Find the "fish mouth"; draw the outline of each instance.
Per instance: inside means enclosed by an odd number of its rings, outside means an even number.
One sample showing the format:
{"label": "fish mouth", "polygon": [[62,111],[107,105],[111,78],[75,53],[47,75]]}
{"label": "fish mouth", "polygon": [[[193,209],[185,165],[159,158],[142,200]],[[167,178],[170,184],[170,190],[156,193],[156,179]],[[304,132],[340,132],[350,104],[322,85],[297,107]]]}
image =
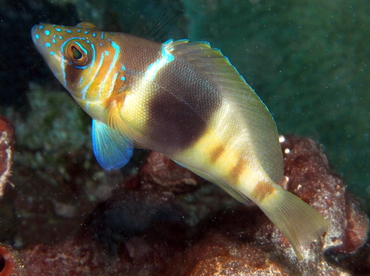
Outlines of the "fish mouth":
{"label": "fish mouth", "polygon": [[63,84],[64,84],[63,70],[65,61],[61,52],[59,43],[53,42],[53,35],[51,35],[47,24],[39,24],[32,27],[31,32],[32,40],[37,49],[57,79]]}

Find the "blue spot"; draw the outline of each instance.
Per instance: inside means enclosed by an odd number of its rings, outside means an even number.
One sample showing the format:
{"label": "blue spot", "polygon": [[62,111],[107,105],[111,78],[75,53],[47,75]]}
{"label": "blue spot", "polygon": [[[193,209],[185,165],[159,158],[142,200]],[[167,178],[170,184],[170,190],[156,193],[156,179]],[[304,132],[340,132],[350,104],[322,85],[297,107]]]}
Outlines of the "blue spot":
{"label": "blue spot", "polygon": [[126,79],[123,75],[120,79],[123,81],[127,80]]}
{"label": "blue spot", "polygon": [[110,35],[114,35],[114,33],[112,32],[110,32]]}
{"label": "blue spot", "polygon": [[77,32],[80,33],[81,31],[81,29],[77,29]]}
{"label": "blue spot", "polygon": [[96,37],[96,33],[93,33],[92,36],[95,37]]}
{"label": "blue spot", "polygon": [[55,24],[51,27],[55,28],[57,26]]}
{"label": "blue spot", "polygon": [[125,66],[123,65],[122,64],[121,70],[124,71],[126,70]]}
{"label": "blue spot", "polygon": [[59,32],[63,31],[59,28],[54,29],[58,32]]}
{"label": "blue spot", "polygon": [[37,33],[35,36],[36,39],[39,39],[39,35]]}
{"label": "blue spot", "polygon": [[106,49],[105,54],[107,57],[109,54],[109,53]]}
{"label": "blue spot", "polygon": [[72,30],[67,29],[65,30],[69,33],[72,33]]}
{"label": "blue spot", "polygon": [[45,46],[49,48],[50,46],[51,48],[51,44],[50,43],[46,43]]}
{"label": "blue spot", "polygon": [[54,51],[50,52],[50,55],[54,56],[56,54],[53,52]]}
{"label": "blue spot", "polygon": [[101,37],[99,38],[104,39],[104,32],[101,32]]}
{"label": "blue spot", "polygon": [[88,34],[90,32],[86,31],[85,30],[84,34]]}
{"label": "blue spot", "polygon": [[88,43],[90,43],[90,41],[88,40],[85,41]]}
{"label": "blue spot", "polygon": [[103,44],[101,43],[98,45],[103,46]]}
{"label": "blue spot", "polygon": [[108,39],[109,43],[111,40],[112,39]]}
{"label": "blue spot", "polygon": [[64,38],[61,36],[59,36],[59,39],[62,40]]}
{"label": "blue spot", "polygon": [[45,26],[41,25],[40,24],[39,29],[44,29],[44,27]]}
{"label": "blue spot", "polygon": [[50,35],[50,31],[49,30],[45,30],[45,35],[48,35],[46,36]]}

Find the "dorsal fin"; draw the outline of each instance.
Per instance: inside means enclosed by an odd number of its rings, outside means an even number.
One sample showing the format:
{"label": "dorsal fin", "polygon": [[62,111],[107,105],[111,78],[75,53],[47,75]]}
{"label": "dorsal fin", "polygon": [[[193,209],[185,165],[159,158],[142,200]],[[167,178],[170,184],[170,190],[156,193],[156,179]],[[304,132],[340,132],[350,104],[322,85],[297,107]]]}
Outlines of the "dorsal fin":
{"label": "dorsal fin", "polygon": [[209,43],[205,42],[196,42],[190,43],[186,40],[179,40],[166,44],[166,49],[172,54],[177,57],[181,57],[195,66],[202,74],[206,75],[228,103],[232,104],[232,108],[243,116],[238,116],[237,120],[247,128],[253,148],[259,161],[266,172],[273,181],[279,183],[282,177],[282,154],[280,145],[278,141],[278,132],[274,121],[269,111],[257,95],[226,57],[217,49],[212,49]]}
{"label": "dorsal fin", "polygon": [[81,23],[77,24],[77,27],[81,27],[91,29],[97,29],[95,30],[99,29],[92,23],[88,22],[79,22]]}

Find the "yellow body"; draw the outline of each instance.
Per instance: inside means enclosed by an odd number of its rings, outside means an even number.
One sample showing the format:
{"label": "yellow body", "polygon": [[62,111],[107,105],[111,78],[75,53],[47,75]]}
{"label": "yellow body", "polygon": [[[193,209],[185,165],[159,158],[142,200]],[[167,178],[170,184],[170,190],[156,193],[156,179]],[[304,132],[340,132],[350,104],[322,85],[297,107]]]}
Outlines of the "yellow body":
{"label": "yellow body", "polygon": [[241,202],[254,201],[291,242],[300,258],[299,246],[316,239],[327,229],[327,223],[320,214],[301,200],[278,185],[287,181],[283,174],[283,159],[275,122],[264,104],[224,56],[204,42],[190,43],[186,40],[168,41],[162,44],[120,33],[108,33],[99,31],[91,23],[81,23],[76,28],[53,25],[38,25],[33,28],[32,35],[34,42],[56,76],[78,103],[93,119],[93,147],[98,161],[105,169],[118,169],[128,162],[134,145],[159,151],[206,179],[218,185]]}

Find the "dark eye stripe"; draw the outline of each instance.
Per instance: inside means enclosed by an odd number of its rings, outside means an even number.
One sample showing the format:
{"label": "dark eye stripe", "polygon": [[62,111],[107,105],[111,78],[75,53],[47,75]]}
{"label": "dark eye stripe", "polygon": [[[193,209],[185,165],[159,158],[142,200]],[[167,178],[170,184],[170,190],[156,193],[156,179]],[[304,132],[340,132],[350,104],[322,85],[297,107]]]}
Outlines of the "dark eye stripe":
{"label": "dark eye stripe", "polygon": [[76,47],[72,46],[72,50],[73,56],[74,58],[79,60],[80,59],[82,58],[82,54]]}

